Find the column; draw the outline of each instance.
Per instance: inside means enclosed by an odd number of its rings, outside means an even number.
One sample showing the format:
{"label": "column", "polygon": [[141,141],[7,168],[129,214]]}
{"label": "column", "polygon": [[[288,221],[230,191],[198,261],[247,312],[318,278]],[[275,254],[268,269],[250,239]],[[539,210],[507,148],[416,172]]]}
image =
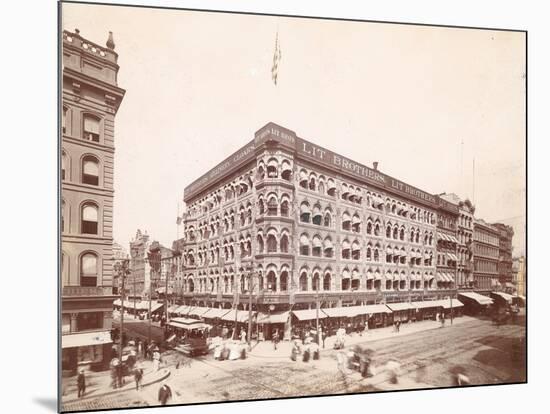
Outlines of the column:
{"label": "column", "polygon": [[77,332],[77,313],[71,313],[70,316],[70,332],[72,333]]}

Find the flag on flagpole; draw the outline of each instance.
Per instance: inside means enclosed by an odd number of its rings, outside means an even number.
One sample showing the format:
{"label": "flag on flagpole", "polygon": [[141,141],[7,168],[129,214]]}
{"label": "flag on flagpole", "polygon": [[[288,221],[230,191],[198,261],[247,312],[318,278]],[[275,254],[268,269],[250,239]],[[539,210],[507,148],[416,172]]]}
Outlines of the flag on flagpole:
{"label": "flag on flagpole", "polygon": [[282,56],[280,46],[278,39],[278,32],[277,30],[276,37],[275,48],[273,60],[272,73],[272,79],[275,85],[277,85],[278,73],[278,67]]}

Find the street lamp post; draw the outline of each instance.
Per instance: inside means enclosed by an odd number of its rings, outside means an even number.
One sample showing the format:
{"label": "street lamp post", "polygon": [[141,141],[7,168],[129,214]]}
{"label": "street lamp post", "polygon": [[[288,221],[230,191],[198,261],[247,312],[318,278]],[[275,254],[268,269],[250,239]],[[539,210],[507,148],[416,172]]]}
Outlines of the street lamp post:
{"label": "street lamp post", "polygon": [[124,322],[124,302],[125,282],[126,276],[131,273],[128,268],[129,261],[128,257],[122,261],[122,264],[116,263],[114,269],[118,274],[122,284],[120,293],[121,301],[120,325],[119,344],[119,361],[122,362],[122,353]]}

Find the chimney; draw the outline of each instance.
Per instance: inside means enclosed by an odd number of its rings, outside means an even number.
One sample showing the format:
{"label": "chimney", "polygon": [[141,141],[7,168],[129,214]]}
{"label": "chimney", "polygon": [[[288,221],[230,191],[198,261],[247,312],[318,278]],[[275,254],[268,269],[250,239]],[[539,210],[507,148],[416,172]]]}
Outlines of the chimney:
{"label": "chimney", "polygon": [[374,170],[378,170],[378,163],[376,160],[374,163],[373,161],[373,166]]}
{"label": "chimney", "polygon": [[109,35],[108,39],[106,43],[107,48],[113,50],[115,49],[115,45],[113,37],[113,35],[112,31],[109,31]]}

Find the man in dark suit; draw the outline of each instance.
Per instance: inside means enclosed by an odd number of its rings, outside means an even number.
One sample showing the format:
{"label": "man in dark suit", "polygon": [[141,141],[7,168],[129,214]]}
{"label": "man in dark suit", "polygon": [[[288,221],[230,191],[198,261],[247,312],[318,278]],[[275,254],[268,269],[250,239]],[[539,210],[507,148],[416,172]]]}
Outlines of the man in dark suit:
{"label": "man in dark suit", "polygon": [[168,401],[168,400],[172,398],[172,393],[170,387],[165,383],[164,383],[159,390],[158,398],[161,405],[166,405]]}

